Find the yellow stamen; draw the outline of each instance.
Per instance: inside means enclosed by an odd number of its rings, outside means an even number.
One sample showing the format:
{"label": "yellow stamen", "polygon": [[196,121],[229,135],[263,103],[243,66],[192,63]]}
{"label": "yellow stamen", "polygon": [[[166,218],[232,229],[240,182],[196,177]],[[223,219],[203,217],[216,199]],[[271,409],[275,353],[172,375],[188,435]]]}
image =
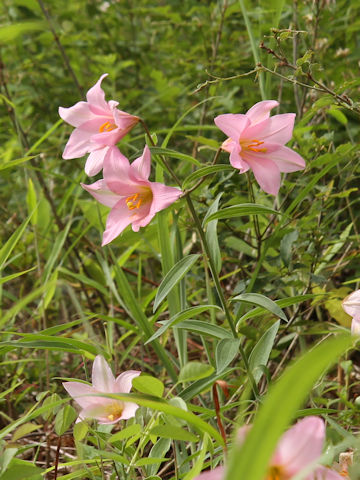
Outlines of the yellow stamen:
{"label": "yellow stamen", "polygon": [[267,478],[266,476],[266,480],[286,480],[288,477],[281,466],[273,466],[269,468]]}
{"label": "yellow stamen", "polygon": [[265,148],[257,148],[265,142],[254,139],[256,140],[251,140],[251,143],[244,148],[246,148],[252,151],[257,153],[262,152],[264,153],[268,150]]}
{"label": "yellow stamen", "polygon": [[99,127],[99,132],[101,133],[105,132],[109,132],[117,128],[118,127],[114,124],[108,121],[104,123]]}
{"label": "yellow stamen", "polygon": [[114,402],[107,406],[106,410],[108,414],[106,417],[109,421],[119,420],[121,416],[124,409],[124,407],[123,403],[114,401],[116,402]]}
{"label": "yellow stamen", "polygon": [[110,416],[109,414],[107,418],[111,421],[115,420],[114,419],[114,415],[110,414]]}
{"label": "yellow stamen", "polygon": [[[137,193],[133,195],[126,198],[126,204],[129,209],[130,210],[137,209],[141,206],[143,199],[139,197],[139,193]],[[138,202],[137,200],[138,198],[139,198]],[[135,202],[137,201],[137,203]]]}

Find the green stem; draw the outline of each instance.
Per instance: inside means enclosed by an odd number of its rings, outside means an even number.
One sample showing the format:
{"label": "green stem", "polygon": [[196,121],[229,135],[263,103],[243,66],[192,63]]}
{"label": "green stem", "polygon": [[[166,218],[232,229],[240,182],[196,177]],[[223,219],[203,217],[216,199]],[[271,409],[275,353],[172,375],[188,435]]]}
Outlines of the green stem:
{"label": "green stem", "polygon": [[[257,47],[250,22],[245,5],[244,0],[239,0],[240,7],[242,12],[249,37],[251,47],[254,59],[256,65],[260,63],[260,59]],[[259,71],[259,84],[262,100],[266,100],[266,95],[264,83],[264,76],[263,72]]]}
{"label": "green stem", "polygon": [[[226,300],[224,296],[216,270],[204,232],[200,221],[193,204],[189,194],[185,198],[199,234],[205,252],[207,256],[211,273],[215,286],[218,295],[224,312],[234,337],[234,339],[238,337],[233,319],[229,310]],[[259,391],[249,366],[248,360],[241,344],[239,344],[239,350],[252,386],[253,391],[256,398],[259,398]]]}

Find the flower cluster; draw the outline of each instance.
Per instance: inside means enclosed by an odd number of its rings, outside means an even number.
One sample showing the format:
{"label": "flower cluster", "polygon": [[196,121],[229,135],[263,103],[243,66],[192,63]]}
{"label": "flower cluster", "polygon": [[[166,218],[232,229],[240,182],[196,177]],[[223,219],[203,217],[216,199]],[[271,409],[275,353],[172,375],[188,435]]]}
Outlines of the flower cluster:
{"label": "flower cluster", "polygon": [[117,109],[118,102],[112,100],[106,103],[104,92],[101,87],[101,82],[108,74],[103,74],[98,81],[86,94],[87,102],[80,102],[69,108],[59,107],[60,117],[75,128],[66,145],[63,155],[65,159],[82,157],[85,153],[90,153],[85,165],[85,172],[90,176],[97,175],[103,168],[103,178],[90,185],[81,184],[83,188],[102,204],[111,207],[111,211],[107,219],[102,245],[108,244],[121,233],[128,225],[132,224],[132,229],[136,232],[150,222],[157,212],[167,207],[177,200],[183,194],[180,189],[149,181],[151,165],[151,156],[149,148],[145,146],[142,156],[131,164],[116,146],[117,142],[129,132],[139,121],[139,117],[130,114]]}

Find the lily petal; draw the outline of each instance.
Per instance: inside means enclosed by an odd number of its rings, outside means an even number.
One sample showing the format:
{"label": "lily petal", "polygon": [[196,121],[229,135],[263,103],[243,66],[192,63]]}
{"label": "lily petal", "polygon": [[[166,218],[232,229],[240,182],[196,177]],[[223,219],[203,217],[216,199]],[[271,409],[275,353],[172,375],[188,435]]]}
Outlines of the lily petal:
{"label": "lily petal", "polygon": [[113,393],[128,393],[131,391],[132,385],[132,380],[141,374],[141,371],[130,370],[124,372],[117,377],[115,382],[114,387]]}
{"label": "lily petal", "polygon": [[319,466],[321,467],[317,467],[315,471],[308,477],[307,476],[307,480],[344,480],[344,476],[341,475],[335,471],[325,467],[323,466]]}
{"label": "lily petal", "polygon": [[281,178],[279,169],[276,164],[271,159],[263,157],[265,155],[260,156],[254,155],[256,154],[250,155],[247,153],[245,158],[250,167],[253,171],[255,177],[260,186],[265,192],[276,196],[279,190]]}
{"label": "lily petal", "polygon": [[[132,180],[129,160],[122,154],[118,148],[114,146],[115,147],[110,147],[104,159],[103,170],[104,179],[111,190],[116,193],[123,196],[128,196],[136,193],[138,185],[133,179]],[[144,181],[146,186],[149,182]]]}
{"label": "lily petal", "polygon": [[91,111],[87,102],[81,101],[69,108],[59,107],[59,114],[62,119],[69,124],[75,127],[79,127],[82,124],[88,121],[93,119],[95,116]]}
{"label": "lily petal", "polygon": [[284,145],[291,139],[294,126],[295,117],[295,113],[284,114],[276,115],[249,127],[243,132],[243,137],[250,140],[255,139],[263,141],[266,140],[270,143]]}
{"label": "lily petal", "polygon": [[132,215],[126,204],[125,197],[113,207],[107,218],[106,227],[103,236],[102,246],[103,246],[109,243],[119,235],[120,235],[125,228],[132,222]]}
{"label": "lily petal", "polygon": [[149,148],[146,144],[142,156],[136,159],[131,165],[131,174],[137,179],[144,180],[148,180],[150,174],[151,162],[151,153]]}
{"label": "lily petal", "polygon": [[290,477],[301,471],[305,467],[313,463],[320,457],[324,443],[325,437],[325,426],[324,422],[320,417],[310,416],[301,420],[291,428],[283,434],[278,444],[274,458],[273,464],[282,465],[286,470],[286,472]]}
{"label": "lily petal", "polygon": [[249,170],[249,166],[247,162],[245,161],[241,155],[241,151],[240,147],[233,149],[230,154],[230,164],[235,168],[239,169],[240,174],[244,173]]}
{"label": "lily petal", "polygon": [[222,480],[225,476],[225,470],[223,466],[219,466],[212,470],[202,472],[201,474],[197,476],[194,480]]}
{"label": "lily petal", "polygon": [[102,355],[97,355],[94,360],[92,372],[92,383],[95,389],[101,392],[107,392],[112,393],[115,380],[114,376],[108,364]]}
{"label": "lily petal", "polygon": [[98,149],[91,152],[87,159],[85,166],[85,173],[89,176],[93,176],[100,172],[103,167],[103,165],[104,159],[109,147],[104,147],[99,149]]}
{"label": "lily petal", "polygon": [[269,158],[274,162],[275,162],[281,172],[292,172],[304,169],[306,165],[304,160],[298,153],[291,149],[285,146],[281,146],[268,154]]}
{"label": "lily petal", "polygon": [[[98,392],[93,388],[95,387],[79,382],[63,382],[64,387],[71,397],[73,397],[76,402],[83,408],[93,405],[98,403],[100,397],[95,397],[94,394]],[[90,395],[87,397],[83,395]]]}
{"label": "lily petal", "polygon": [[92,88],[90,88],[86,95],[87,101],[90,105],[91,110],[97,115],[110,114],[110,109],[108,104],[105,100],[105,94],[101,87],[102,80],[108,75],[107,73],[103,74]]}
{"label": "lily petal", "polygon": [[238,142],[242,133],[250,124],[250,120],[246,115],[240,114],[223,114],[215,117],[214,121],[218,128],[219,128],[227,135],[235,141]]}
{"label": "lily petal", "polygon": [[79,158],[83,156],[88,152],[89,144],[92,133],[87,131],[82,130],[77,127],[72,133],[66,145],[62,156],[64,159],[68,159]]}
{"label": "lily petal", "polygon": [[171,187],[165,185],[161,183],[151,182],[150,186],[153,193],[153,199],[150,211],[151,214],[156,213],[166,208],[177,200],[181,196],[183,192],[179,188]]}
{"label": "lily petal", "polygon": [[254,125],[268,118],[269,118],[271,109],[278,106],[280,104],[276,101],[272,100],[266,100],[257,103],[250,108],[245,115],[250,119],[252,125]]}
{"label": "lily petal", "polygon": [[107,185],[104,179],[101,179],[92,184],[88,185],[81,183],[80,185],[94,197],[98,201],[102,204],[111,208],[115,206],[119,201],[121,197],[110,190]]}
{"label": "lily petal", "polygon": [[121,419],[126,420],[135,416],[135,414],[136,410],[140,407],[135,403],[131,402],[125,402],[124,405],[124,409],[121,416]]}

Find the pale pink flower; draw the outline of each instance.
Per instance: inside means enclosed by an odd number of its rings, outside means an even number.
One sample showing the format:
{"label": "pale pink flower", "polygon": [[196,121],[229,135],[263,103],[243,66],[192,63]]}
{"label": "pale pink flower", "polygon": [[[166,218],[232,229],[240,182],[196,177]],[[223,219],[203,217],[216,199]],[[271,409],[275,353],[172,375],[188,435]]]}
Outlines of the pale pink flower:
{"label": "pale pink flower", "polygon": [[103,397],[97,397],[93,395],[99,393],[104,394],[109,393],[113,394],[122,393],[129,393],[132,387],[132,379],[140,375],[141,371],[130,370],[122,373],[115,379],[110,367],[102,355],[97,355],[94,361],[92,372],[92,386],[79,382],[64,382],[63,385],[67,392],[72,396],[82,409],[79,415],[78,421],[88,418],[93,418],[98,420],[102,424],[113,424],[122,419],[128,419],[134,417],[138,405],[132,402],[124,402],[115,399]]}
{"label": "pale pink flower", "polygon": [[[290,480],[307,467],[312,467],[312,472],[305,476],[306,480],[341,480],[344,478],[340,474],[323,466],[317,466],[316,463],[320,458],[324,444],[325,438],[325,426],[324,422],[320,417],[310,416],[301,420],[282,435],[270,463],[266,476],[264,480]],[[198,476],[195,480],[222,480],[226,477],[224,467],[218,467],[211,471],[204,472]],[[237,440],[242,443],[250,427],[247,426],[240,429]]]}
{"label": "pale pink flower", "polygon": [[356,290],[346,297],[342,302],[342,306],[345,312],[352,317],[351,333],[354,335],[360,335],[360,290]]}
{"label": "pale pink flower", "polygon": [[122,232],[128,225],[132,224],[132,229],[136,232],[150,222],[156,213],[166,208],[178,199],[182,194],[181,189],[166,186],[162,183],[152,182],[148,180],[150,173],[151,156],[149,148],[145,146],[143,155],[130,164],[127,158],[115,147],[110,148],[104,160],[103,172],[104,178],[90,185],[81,184],[97,201],[112,208],[107,219],[102,245],[108,244]]}
{"label": "pale pink flower", "polygon": [[277,101],[268,100],[256,103],[246,114],[225,114],[218,116],[214,119],[216,125],[229,137],[222,145],[222,149],[230,153],[230,162],[233,167],[239,169],[240,173],[244,173],[250,169],[252,170],[258,183],[265,192],[276,195],[280,187],[280,172],[292,172],[305,168],[305,160],[297,153],[284,145],[291,139],[294,126],[295,113],[276,115],[270,118],[270,110],[279,105]]}
{"label": "pale pink flower", "polygon": [[64,121],[75,127],[65,147],[63,154],[63,159],[79,158],[90,152],[85,167],[85,172],[90,176],[96,175],[102,168],[104,157],[107,152],[109,147],[114,145],[132,129],[140,119],[123,111],[117,109],[118,102],[111,100],[109,102],[105,101],[105,94],[101,87],[101,81],[109,74],[103,74],[95,85],[86,94],[87,102],[81,101],[68,108],[59,107],[59,114]]}

